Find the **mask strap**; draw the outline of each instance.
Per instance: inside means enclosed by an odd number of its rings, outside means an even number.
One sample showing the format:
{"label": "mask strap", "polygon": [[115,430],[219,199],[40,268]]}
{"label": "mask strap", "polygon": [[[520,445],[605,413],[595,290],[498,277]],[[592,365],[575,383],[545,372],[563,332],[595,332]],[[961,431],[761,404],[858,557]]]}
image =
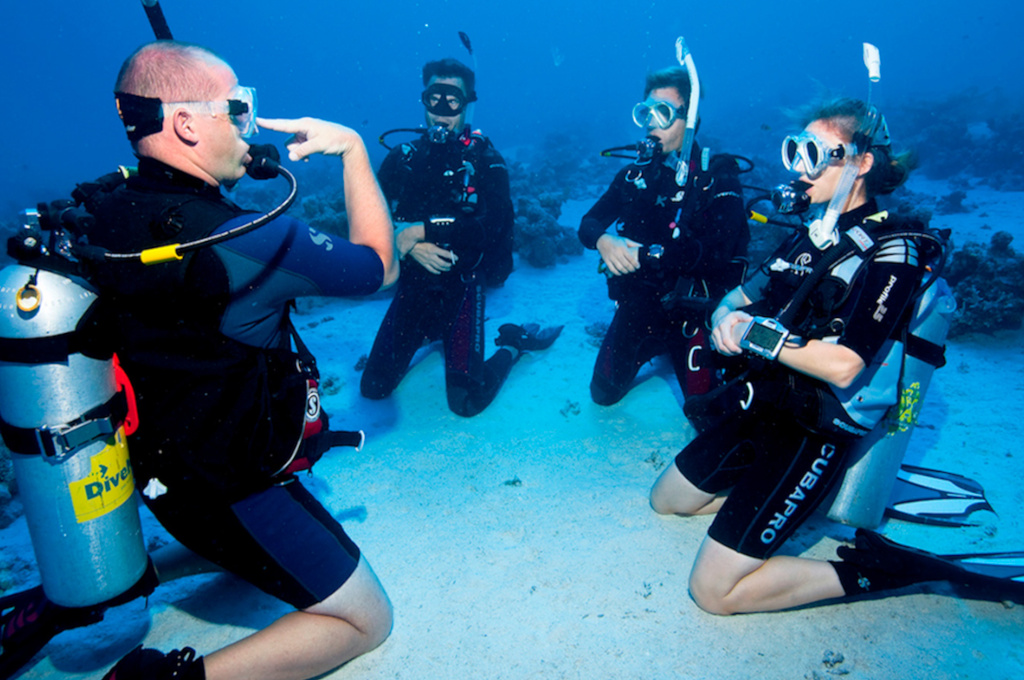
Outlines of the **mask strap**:
{"label": "mask strap", "polygon": [[126,131],[129,140],[135,142],[146,136],[161,132],[164,118],[161,100],[123,92],[115,92],[115,100],[118,112]]}

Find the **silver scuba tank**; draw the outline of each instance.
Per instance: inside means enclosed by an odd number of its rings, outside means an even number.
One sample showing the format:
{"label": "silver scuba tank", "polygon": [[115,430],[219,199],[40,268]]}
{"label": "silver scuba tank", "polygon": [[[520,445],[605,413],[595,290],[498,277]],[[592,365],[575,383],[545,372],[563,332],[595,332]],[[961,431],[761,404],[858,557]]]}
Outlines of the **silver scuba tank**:
{"label": "silver scuba tank", "polygon": [[82,279],[22,265],[11,265],[0,271],[0,414],[5,441],[10,451],[45,594],[52,602],[69,607],[91,606],[120,595],[136,583],[146,570],[147,562],[122,419],[110,413],[117,391],[114,358],[92,359],[61,343],[72,336],[80,320],[98,297],[93,288]]}
{"label": "silver scuba tank", "polygon": [[[892,493],[900,467],[932,376],[936,366],[903,352],[903,370],[898,403],[890,408],[885,417],[865,436],[856,443],[847,456],[851,463],[827,514],[830,519],[855,527],[874,529],[880,524]],[[956,306],[955,297],[944,279],[939,279],[928,287],[918,302],[909,327],[909,333],[940,346],[944,344]]]}

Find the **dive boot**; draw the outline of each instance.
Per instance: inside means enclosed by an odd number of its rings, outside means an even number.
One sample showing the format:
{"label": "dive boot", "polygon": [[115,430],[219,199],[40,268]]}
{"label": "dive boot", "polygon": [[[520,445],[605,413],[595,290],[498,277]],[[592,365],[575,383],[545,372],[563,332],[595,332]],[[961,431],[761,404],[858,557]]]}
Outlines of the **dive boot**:
{"label": "dive boot", "polygon": [[185,647],[180,650],[176,649],[166,654],[153,649],[145,649],[140,645],[123,658],[104,676],[102,680],[205,680],[205,670],[202,657],[197,658],[195,650],[190,647]]}

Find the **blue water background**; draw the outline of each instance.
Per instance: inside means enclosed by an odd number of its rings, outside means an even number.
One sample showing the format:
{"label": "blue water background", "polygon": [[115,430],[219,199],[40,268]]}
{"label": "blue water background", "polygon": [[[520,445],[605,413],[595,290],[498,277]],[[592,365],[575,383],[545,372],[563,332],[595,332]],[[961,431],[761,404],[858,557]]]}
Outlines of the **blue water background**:
{"label": "blue water background", "polygon": [[[882,81],[875,88],[875,100],[885,108],[934,100],[937,117],[952,98],[970,109],[977,98],[977,120],[985,121],[994,90],[1019,111],[1024,92],[1016,72],[1024,57],[1018,34],[1024,11],[1008,0],[967,4],[951,0],[821,3],[744,1],[728,2],[469,2],[450,0],[383,2],[163,0],[163,8],[176,38],[204,44],[222,54],[235,68],[241,82],[258,88],[261,115],[276,117],[310,115],[343,122],[364,133],[377,163],[384,152],[373,140],[387,128],[417,126],[421,121],[419,70],[425,60],[451,56],[470,61],[457,36],[460,30],[470,34],[478,60],[480,98],[475,121],[504,150],[557,148],[568,140],[588,153],[639,138],[630,118],[631,106],[640,98],[645,72],[675,63],[674,40],[684,34],[697,63],[704,89],[702,138],[718,148],[776,161],[779,139],[788,130],[782,109],[801,104],[822,91],[865,97],[867,74],[861,60],[861,42],[870,40],[882,50]],[[140,3],[135,0],[7,2],[1,24],[0,125],[6,134],[0,214],[6,223],[20,209],[67,193],[76,182],[102,174],[132,159],[110,95],[116,73],[126,54],[153,37]],[[895,138],[901,139],[900,119],[889,116]],[[262,134],[260,141],[283,141],[279,135]]]}

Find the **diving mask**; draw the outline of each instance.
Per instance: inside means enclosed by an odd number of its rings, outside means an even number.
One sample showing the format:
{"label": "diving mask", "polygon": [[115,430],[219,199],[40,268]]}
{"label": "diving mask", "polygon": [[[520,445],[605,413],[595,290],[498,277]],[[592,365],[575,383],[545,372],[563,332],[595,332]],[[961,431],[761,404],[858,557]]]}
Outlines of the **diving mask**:
{"label": "diving mask", "polygon": [[836,162],[851,157],[855,154],[852,148],[845,144],[830,148],[823,140],[809,132],[805,131],[798,135],[788,135],[784,140],[782,146],[782,160],[786,169],[792,172],[801,173],[812,179],[819,177],[832,162]]}
{"label": "diving mask", "polygon": [[428,111],[436,116],[447,117],[453,117],[459,115],[467,105],[477,99],[472,95],[468,96],[457,86],[449,84],[434,82],[421,93],[421,101]]}
{"label": "diving mask", "polygon": [[663,130],[667,129],[678,119],[684,115],[684,111],[668,101],[649,98],[643,102],[637,103],[632,112],[634,123],[642,128],[656,127]]}
{"label": "diving mask", "polygon": [[225,100],[209,101],[163,102],[164,113],[171,113],[174,109],[183,107],[196,112],[201,112],[210,115],[227,115],[232,124],[238,129],[241,137],[248,138],[256,134],[258,130],[256,123],[256,111],[257,101],[255,88],[251,87],[235,86],[229,94],[229,98]]}

